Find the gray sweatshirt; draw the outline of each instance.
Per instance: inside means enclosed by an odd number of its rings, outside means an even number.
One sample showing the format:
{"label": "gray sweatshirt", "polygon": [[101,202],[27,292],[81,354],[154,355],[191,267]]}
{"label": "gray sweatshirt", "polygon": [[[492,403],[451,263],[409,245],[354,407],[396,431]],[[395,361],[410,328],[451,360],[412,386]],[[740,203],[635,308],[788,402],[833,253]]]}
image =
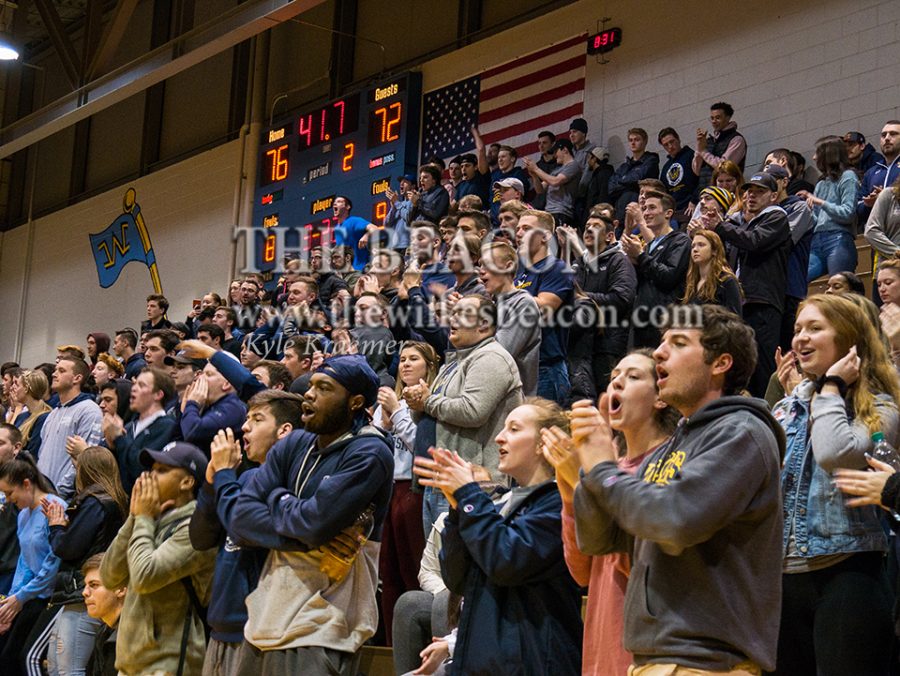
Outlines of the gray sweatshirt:
{"label": "gray sweatshirt", "polygon": [[65,446],[67,437],[73,435],[81,436],[88,446],[98,445],[102,438],[101,428],[102,414],[92,396],[86,393],[81,393],[69,402],[54,409],[49,413],[41,430],[41,445],[37,465],[39,470],[53,482],[62,498],[69,500],[75,495],[75,468]]}
{"label": "gray sweatshirt", "polygon": [[583,477],[574,498],[577,538],[580,551],[591,556],[626,550],[629,540],[634,537],[633,565],[624,606],[624,644],[637,664],[666,663],[713,671],[727,671],[749,659],[768,671],[774,670],[781,605],[782,519],[779,458],[784,454],[784,434],[762,400],[734,396],[717,399],[687,419],[682,419],[673,437],[647,458],[634,477],[619,469],[615,462],[601,462]]}
{"label": "gray sweatshirt", "polygon": [[900,249],[900,201],[895,196],[893,188],[882,190],[875,202],[865,227],[865,237],[872,247],[882,256],[891,257]]}
{"label": "gray sweatshirt", "polygon": [[496,298],[498,313],[498,324],[495,336],[497,342],[505,348],[516,362],[522,383],[523,392],[526,397],[536,395],[538,380],[538,367],[541,338],[541,323],[540,310],[533,296],[526,289],[514,289],[507,293],[499,294]]}
{"label": "gray sweatshirt", "polygon": [[494,440],[503,427],[507,414],[522,403],[522,385],[517,366],[512,356],[491,336],[472,347],[447,352],[445,363],[432,383],[431,394],[425,402],[425,412],[436,420],[436,445],[457,452],[466,460],[485,467],[498,479],[497,469],[499,458],[498,447]]}

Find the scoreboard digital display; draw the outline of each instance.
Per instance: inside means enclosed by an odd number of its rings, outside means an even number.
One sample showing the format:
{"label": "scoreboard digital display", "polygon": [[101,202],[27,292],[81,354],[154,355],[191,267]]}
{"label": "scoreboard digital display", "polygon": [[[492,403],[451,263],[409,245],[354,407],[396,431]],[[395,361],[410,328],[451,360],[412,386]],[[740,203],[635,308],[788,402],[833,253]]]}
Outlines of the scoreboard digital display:
{"label": "scoreboard digital display", "polygon": [[256,239],[256,267],[265,273],[274,270],[281,262],[276,259],[279,240],[291,254],[304,255],[311,248],[326,242],[334,243],[333,199],[338,195],[348,196],[354,205],[351,214],[382,225],[388,209],[386,189],[398,187],[397,176],[408,173],[416,174],[421,100],[421,76],[417,73],[408,73],[329,102],[313,110],[302,111],[283,119],[263,132],[260,146],[253,214],[253,223]]}

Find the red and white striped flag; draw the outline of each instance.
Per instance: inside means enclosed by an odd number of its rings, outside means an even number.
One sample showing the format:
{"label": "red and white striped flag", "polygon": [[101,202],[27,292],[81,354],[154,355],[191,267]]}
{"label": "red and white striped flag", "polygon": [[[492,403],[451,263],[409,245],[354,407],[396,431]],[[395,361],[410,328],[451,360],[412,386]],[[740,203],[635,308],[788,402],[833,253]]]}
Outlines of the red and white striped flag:
{"label": "red and white striped flag", "polygon": [[482,73],[479,112],[479,129],[486,144],[502,143],[516,148],[520,157],[538,152],[536,134],[545,129],[558,133],[567,130],[569,120],[583,115],[586,55],[585,36],[581,35],[566,41],[526,55]]}
{"label": "red and white striped flag", "polygon": [[435,155],[446,159],[473,147],[469,128],[476,123],[486,144],[501,143],[515,147],[520,157],[537,153],[536,134],[545,129],[559,133],[567,130],[569,120],[583,115],[586,54],[585,38],[582,34],[492,68],[477,75],[424,95],[423,159]]}

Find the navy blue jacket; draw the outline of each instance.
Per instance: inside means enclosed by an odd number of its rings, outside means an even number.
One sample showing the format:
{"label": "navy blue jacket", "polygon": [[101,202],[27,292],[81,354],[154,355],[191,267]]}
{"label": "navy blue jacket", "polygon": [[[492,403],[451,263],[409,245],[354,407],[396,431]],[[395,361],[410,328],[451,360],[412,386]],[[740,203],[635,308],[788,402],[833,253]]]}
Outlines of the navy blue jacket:
{"label": "navy blue jacket", "polygon": [[900,156],[889,166],[882,161],[877,161],[871,168],[867,170],[857,192],[857,221],[864,225],[872,209],[863,203],[863,198],[870,194],[875,187],[889,189],[900,176]]}
{"label": "navy blue jacket", "polygon": [[450,674],[515,676],[528,674],[561,676],[580,674],[582,646],[581,595],[566,566],[563,552],[560,496],[554,482],[547,482],[537,488],[505,518],[501,516],[490,499],[475,482],[468,484],[455,491],[458,508],[449,512],[442,537],[441,572],[449,590],[464,597],[453,661],[449,669]]}
{"label": "navy blue jacket", "polygon": [[188,401],[182,413],[180,422],[183,439],[197,446],[209,457],[210,451],[210,445],[217,432],[222,429],[231,428],[234,432],[236,438],[240,437],[240,431],[247,413],[247,406],[233,393],[228,393],[220,399],[201,412],[199,405],[193,401]]}
{"label": "navy blue jacket", "polygon": [[654,152],[645,152],[637,162],[631,157],[627,157],[625,161],[616,168],[615,172],[609,181],[609,199],[615,201],[616,216],[623,224],[625,219],[625,209],[627,204],[638,201],[639,188],[638,183],[642,179],[659,177],[659,155]]}
{"label": "navy blue jacket", "polygon": [[125,378],[129,380],[134,380],[147,365],[147,364],[142,353],[136,352],[124,362]]}
{"label": "navy blue jacket", "polygon": [[426,192],[420,193],[419,198],[412,210],[412,214],[411,218],[415,220],[426,220],[436,224],[444,217],[448,214],[450,199],[449,194],[443,186],[439,184]]}
{"label": "navy blue jacket", "polygon": [[125,425],[124,433],[115,439],[111,450],[115,456],[119,466],[120,476],[126,495],[130,496],[134,484],[137,478],[145,469],[139,460],[140,452],[145,449],[160,450],[170,442],[177,439],[179,434],[177,421],[168,416],[161,416],[155,420],[135,438],[134,431],[137,420],[133,420]]}
{"label": "navy blue jacket", "polygon": [[316,448],[317,434],[296,430],[273,446],[264,464],[254,473],[242,490],[233,509],[229,532],[237,544],[287,551],[310,551],[330,541],[345,528],[349,527],[370,504],[375,505],[374,528],[370,539],[378,543],[392,490],[393,466],[392,440],[373,427],[367,426],[358,433],[338,441],[323,449]]}
{"label": "navy blue jacket", "polygon": [[267,549],[251,547],[242,547],[236,544],[228,534],[233,509],[242,488],[257,469],[250,469],[237,477],[235,470],[230,468],[216,471],[212,485],[205,483],[198,495],[196,508],[191,517],[189,532],[191,543],[195,550],[201,551],[218,546],[219,550],[216,559],[207,618],[212,639],[229,643],[239,643],[244,640],[243,631],[248,616],[245,601],[247,596],[256,588],[268,553]]}
{"label": "navy blue jacket", "polygon": [[209,361],[231,385],[241,400],[246,402],[256,394],[267,388],[257,378],[238,361],[219,351],[212,356]]}

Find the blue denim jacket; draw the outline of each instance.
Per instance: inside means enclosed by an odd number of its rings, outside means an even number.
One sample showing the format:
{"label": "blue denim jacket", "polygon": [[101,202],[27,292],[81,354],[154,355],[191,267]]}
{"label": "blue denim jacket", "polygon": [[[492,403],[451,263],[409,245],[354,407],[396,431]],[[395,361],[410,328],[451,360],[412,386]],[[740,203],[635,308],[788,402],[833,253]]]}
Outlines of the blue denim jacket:
{"label": "blue denim jacket", "polygon": [[[803,381],[791,395],[777,403],[772,413],[786,431],[787,447],[782,474],[784,522],[783,543],[786,553],[792,526],[797,550],[804,558],[836,554],[887,550],[886,536],[879,520],[878,508],[873,506],[849,508],[845,504],[845,496],[833,485],[831,470],[839,466],[861,469],[867,467],[863,453],[871,451],[873,445],[865,427],[847,417],[844,402],[836,395],[820,395],[816,402],[816,411],[811,413],[812,381]],[[879,396],[878,409],[881,414],[886,438],[895,443],[897,425],[897,410],[888,397]],[[828,439],[845,447],[829,449],[827,470],[820,465],[826,454],[812,452],[814,435],[817,443],[828,444]],[[813,422],[824,427],[813,433]]]}

